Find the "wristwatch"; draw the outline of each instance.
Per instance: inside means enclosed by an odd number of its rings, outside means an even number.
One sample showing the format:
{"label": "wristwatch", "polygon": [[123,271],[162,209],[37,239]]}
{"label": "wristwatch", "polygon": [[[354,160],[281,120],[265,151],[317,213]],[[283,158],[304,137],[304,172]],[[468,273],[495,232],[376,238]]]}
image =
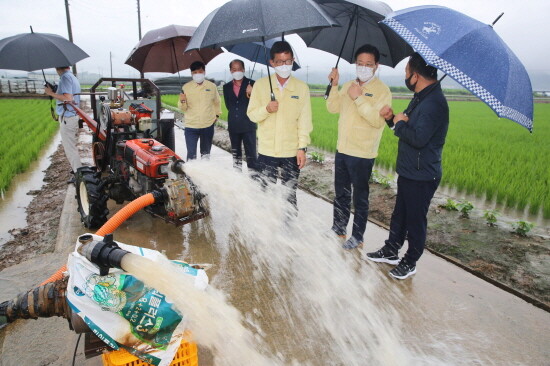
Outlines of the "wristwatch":
{"label": "wristwatch", "polygon": [[298,148],[298,150],[303,150],[301,151],[307,152],[307,147],[302,147],[304,148]]}

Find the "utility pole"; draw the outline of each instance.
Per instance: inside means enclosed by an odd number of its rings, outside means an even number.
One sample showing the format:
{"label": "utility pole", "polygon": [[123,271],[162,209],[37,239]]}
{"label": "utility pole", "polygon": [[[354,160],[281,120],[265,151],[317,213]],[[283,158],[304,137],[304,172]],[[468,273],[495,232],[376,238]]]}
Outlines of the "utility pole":
{"label": "utility pole", "polygon": [[[69,41],[73,43],[72,30],[71,22],[70,17],[69,7],[68,0],[65,0],[65,4],[66,16],[68,31]],[[72,70],[74,75],[76,76],[77,74],[77,70],[76,63],[75,63]],[[57,65],[60,66],[71,66],[69,65]]]}
{"label": "utility pole", "polygon": [[306,84],[309,85],[309,67],[311,66],[307,65],[305,66],[306,72]]}
{"label": "utility pole", "polygon": [[109,54],[110,60],[110,77],[113,78],[112,62],[112,53],[110,50]]}
{"label": "utility pole", "polygon": [[[138,23],[138,34],[139,38],[138,41],[140,41],[142,39],[141,26],[140,6],[140,0],[137,0],[137,5]],[[144,79],[144,73],[140,71],[140,78]]]}

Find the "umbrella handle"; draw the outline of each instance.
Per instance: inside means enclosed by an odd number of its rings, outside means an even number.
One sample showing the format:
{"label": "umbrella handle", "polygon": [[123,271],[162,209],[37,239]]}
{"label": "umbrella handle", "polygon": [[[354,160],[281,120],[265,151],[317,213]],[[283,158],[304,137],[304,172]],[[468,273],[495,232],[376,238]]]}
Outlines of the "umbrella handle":
{"label": "umbrella handle", "polygon": [[273,92],[271,92],[270,96],[271,94],[271,101],[275,101],[276,100],[275,96]]}
{"label": "umbrella handle", "polygon": [[324,98],[325,100],[329,98],[328,97],[332,88],[332,78],[328,85],[325,92]]}

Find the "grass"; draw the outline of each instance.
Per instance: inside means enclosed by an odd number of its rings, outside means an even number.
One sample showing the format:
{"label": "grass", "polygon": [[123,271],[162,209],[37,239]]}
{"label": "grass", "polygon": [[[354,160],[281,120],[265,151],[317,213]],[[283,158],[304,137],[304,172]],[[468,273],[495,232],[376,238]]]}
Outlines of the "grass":
{"label": "grass", "polygon": [[[550,218],[550,104],[535,104],[534,133],[530,134],[526,129],[508,119],[499,119],[490,108],[480,101],[450,101],[449,105],[450,111],[450,124],[443,156],[443,173],[442,184],[455,188],[461,192],[496,201],[501,204],[521,210],[528,206],[531,213],[537,214],[541,209],[545,218]],[[335,151],[338,131],[337,126],[338,114],[329,114],[326,110],[325,100],[321,97],[312,97],[313,122],[314,128],[311,134],[312,145],[331,152]],[[380,146],[377,163],[388,169],[394,169],[397,152],[397,139],[389,129],[385,129]],[[409,101],[397,99],[392,102],[394,110],[403,111]],[[177,96],[164,95],[162,100],[168,104],[177,105]],[[227,114],[222,99],[222,119],[226,119]]]}
{"label": "grass", "polygon": [[0,118],[0,136],[4,137],[3,143],[0,146],[0,192],[7,190],[13,177],[17,174],[25,171],[32,161],[36,159],[42,148],[52,137],[60,126],[51,117],[49,107],[49,101],[45,100],[38,100],[0,99],[0,110],[2,110],[2,118]]}

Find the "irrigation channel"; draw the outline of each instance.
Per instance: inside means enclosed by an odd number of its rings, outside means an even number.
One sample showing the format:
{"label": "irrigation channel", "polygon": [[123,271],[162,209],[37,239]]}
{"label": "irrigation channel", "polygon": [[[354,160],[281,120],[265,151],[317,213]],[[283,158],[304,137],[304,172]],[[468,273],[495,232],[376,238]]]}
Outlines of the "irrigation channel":
{"label": "irrigation channel", "polygon": [[[367,227],[365,249],[351,252],[342,251],[340,241],[327,235],[332,215],[332,206],[324,201],[300,191],[298,195],[299,213],[297,219],[286,214],[279,187],[270,188],[265,193],[247,175],[233,171],[230,154],[214,147],[210,161],[197,161],[186,164],[187,173],[208,197],[211,216],[178,229],[141,211],[114,232],[115,240],[164,252],[168,258],[214,265],[208,272],[211,288],[201,295],[191,291],[179,297],[201,349],[199,365],[545,365],[550,357],[550,314],[529,304],[426,252],[418,264],[418,273],[409,280],[398,282],[387,276],[388,266],[365,262],[364,253],[378,248],[387,236],[385,230],[371,223]],[[68,330],[64,319],[42,319],[35,321],[20,321],[3,333],[2,365],[68,365],[76,337]],[[73,247],[77,237],[86,231],[78,221],[73,187],[68,192],[62,219],[61,241],[65,251]],[[46,277],[50,274],[35,261],[30,268],[16,266],[0,273],[0,293],[12,292],[17,276],[36,275]],[[176,152],[185,157],[183,132],[176,131]],[[167,281],[161,266],[152,270],[159,286]],[[97,358],[79,364],[98,365]],[[111,213],[121,207],[111,203]]]}

